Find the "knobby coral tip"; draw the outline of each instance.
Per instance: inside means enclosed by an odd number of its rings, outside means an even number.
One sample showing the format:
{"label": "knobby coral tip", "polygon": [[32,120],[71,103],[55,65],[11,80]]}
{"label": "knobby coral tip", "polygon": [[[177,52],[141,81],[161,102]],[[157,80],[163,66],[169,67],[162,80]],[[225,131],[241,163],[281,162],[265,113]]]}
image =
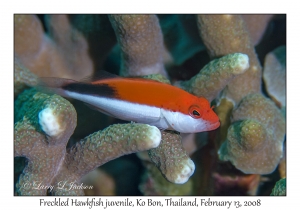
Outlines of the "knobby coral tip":
{"label": "knobby coral tip", "polygon": [[149,127],[149,139],[151,139],[152,140],[151,145],[152,148],[154,148],[158,147],[161,141],[161,133],[159,129],[157,127],[148,125]]}
{"label": "knobby coral tip", "polygon": [[187,159],[186,162],[187,163],[183,163],[183,167],[182,169],[175,180],[174,179],[174,183],[178,184],[182,184],[186,183],[193,174],[195,169],[195,165],[193,161],[191,159]]}
{"label": "knobby coral tip", "polygon": [[39,124],[40,124],[43,131],[50,136],[55,136],[62,132],[62,130],[59,123],[58,122],[57,118],[54,114],[52,109],[48,108],[46,108],[41,111],[40,110],[38,117],[39,115]]}
{"label": "knobby coral tip", "polygon": [[249,67],[249,59],[248,55],[240,53],[239,52],[238,57],[237,67],[234,73],[238,74],[242,73],[248,69]]}

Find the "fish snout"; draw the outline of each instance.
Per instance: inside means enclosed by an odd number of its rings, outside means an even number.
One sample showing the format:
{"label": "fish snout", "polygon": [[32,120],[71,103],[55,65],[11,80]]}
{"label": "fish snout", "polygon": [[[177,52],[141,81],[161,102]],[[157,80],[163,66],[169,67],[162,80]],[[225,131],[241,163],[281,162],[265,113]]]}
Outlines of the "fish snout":
{"label": "fish snout", "polygon": [[211,123],[208,131],[214,130],[218,128],[220,125],[219,119],[217,122],[213,123]]}
{"label": "fish snout", "polygon": [[207,131],[213,130],[217,129],[220,125],[220,121],[218,116],[211,108],[209,111],[208,109],[207,116],[206,115],[205,120],[207,124]]}

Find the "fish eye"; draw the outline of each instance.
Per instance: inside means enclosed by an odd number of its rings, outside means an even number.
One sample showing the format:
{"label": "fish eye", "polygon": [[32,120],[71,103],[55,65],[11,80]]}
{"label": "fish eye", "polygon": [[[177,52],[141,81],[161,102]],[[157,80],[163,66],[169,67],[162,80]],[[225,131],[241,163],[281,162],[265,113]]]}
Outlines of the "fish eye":
{"label": "fish eye", "polygon": [[190,116],[196,119],[200,118],[201,116],[199,109],[199,107],[197,106],[192,106],[189,108],[189,112]]}
{"label": "fish eye", "polygon": [[199,112],[197,110],[193,110],[193,115],[198,116],[200,116]]}

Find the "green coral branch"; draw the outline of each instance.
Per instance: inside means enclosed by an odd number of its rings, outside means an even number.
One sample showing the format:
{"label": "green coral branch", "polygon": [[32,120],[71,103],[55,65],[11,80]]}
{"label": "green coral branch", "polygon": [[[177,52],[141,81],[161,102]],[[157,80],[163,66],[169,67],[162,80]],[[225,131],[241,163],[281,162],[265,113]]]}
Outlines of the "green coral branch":
{"label": "green coral branch", "polygon": [[143,180],[139,186],[140,190],[142,191],[144,195],[149,196],[162,196],[166,195],[173,196],[182,196],[191,195],[192,191],[193,183],[191,179],[189,179],[186,183],[182,184],[175,184],[171,182],[166,180],[164,176],[162,176],[161,171],[151,162],[144,160],[143,163],[147,170],[145,174],[144,175]]}
{"label": "green coral branch", "polygon": [[238,15],[198,15],[198,24],[199,32],[210,56],[214,58],[237,52],[247,54],[249,57],[249,69],[244,73],[232,80],[224,90],[223,95],[237,104],[244,96],[253,93],[259,93],[261,90],[261,67],[253,46],[250,35],[242,16]]}
{"label": "green coral branch", "polygon": [[230,160],[237,168],[245,173],[264,174],[268,174],[274,171],[278,164],[282,156],[283,148],[283,144],[285,133],[285,121],[279,110],[271,100],[264,97],[260,94],[251,94],[244,98],[239,105],[233,112],[232,117],[233,124],[228,128],[227,141],[224,142],[219,151],[219,156],[222,161]]}
{"label": "green coral branch", "polygon": [[[67,101],[59,96],[51,96],[37,92],[33,89],[24,91],[18,98],[15,104],[15,109],[19,109],[16,118],[14,137],[15,157],[22,156],[28,158],[28,164],[25,168],[20,176],[16,186],[18,195],[46,195],[48,189],[38,189],[38,185],[46,186],[50,186],[53,178],[56,174],[57,170],[64,159],[66,145],[76,126],[76,112],[72,105]],[[47,133],[41,129],[39,115],[43,110],[47,110],[49,109],[53,110],[52,115],[54,119],[51,123],[59,125],[59,131],[53,135],[48,135],[53,133]]]}
{"label": "green coral branch", "polygon": [[181,136],[178,134],[170,132],[162,132],[162,139],[160,145],[157,147],[148,151],[149,156],[151,160],[158,168],[166,179],[173,183],[180,184],[187,182],[190,177],[194,172],[195,166],[192,160],[190,159],[182,145]]}
{"label": "green coral branch", "polygon": [[[217,135],[216,144],[219,145],[224,142],[219,151],[219,157],[223,160],[230,160],[237,168],[245,173],[254,173],[263,174],[272,173],[278,164],[282,154],[282,148],[285,132],[285,123],[283,118],[276,106],[267,99],[261,95],[261,82],[262,74],[261,67],[251,40],[251,36],[242,15],[198,15],[198,24],[199,32],[210,56],[214,58],[237,52],[244,53],[249,56],[249,69],[242,74],[238,75],[229,82],[218,97],[216,97],[218,104],[216,112],[220,118],[221,123],[221,127]],[[267,117],[276,121],[266,121]],[[236,106],[236,110],[231,110]],[[263,148],[257,146],[261,144]],[[258,152],[263,150],[263,154]]]}
{"label": "green coral branch", "polygon": [[198,74],[187,81],[180,81],[175,84],[185,90],[197,96],[201,96],[206,98],[210,101],[216,98],[220,91],[224,89],[225,86],[229,84],[232,79],[239,75],[244,73],[248,69],[249,65],[249,60],[247,55],[240,53],[233,53],[235,54],[230,54],[222,57],[218,59],[215,59],[208,64],[202,68]]}
{"label": "green coral branch", "polygon": [[286,196],[286,178],[282,178],[284,179],[280,179],[279,181],[277,181],[270,195],[273,196]]}
{"label": "green coral branch", "polygon": [[[66,185],[62,188],[56,188],[54,192],[55,195],[65,195],[70,193],[69,190],[74,183],[78,185],[82,177],[92,171],[96,168],[111,160],[112,160],[124,155],[147,150],[158,146],[161,139],[160,131],[156,127],[143,124],[139,124],[114,124],[101,131],[96,132],[83,139],[67,151],[66,157],[63,165],[62,166],[63,170],[59,172],[54,181],[54,186],[59,186],[59,184],[62,180],[66,180]],[[83,192],[79,193],[83,195]]]}
{"label": "green coral branch", "polygon": [[34,88],[26,91],[19,95],[14,108],[19,110],[16,116],[15,131],[15,157],[22,156],[28,158],[28,163],[20,177],[16,186],[18,195],[47,195],[47,189],[38,189],[37,185],[48,186],[56,186],[51,193],[57,195],[82,195],[83,191],[79,188],[71,188],[71,185],[77,185],[83,176],[106,162],[121,156],[127,154],[150,149],[158,146],[161,139],[161,133],[156,127],[143,124],[118,124],[110,126],[102,131],[97,132],[83,139],[66,152],[66,145],[76,126],[76,112],[74,108],[68,101],[57,95],[49,95],[37,92]]}

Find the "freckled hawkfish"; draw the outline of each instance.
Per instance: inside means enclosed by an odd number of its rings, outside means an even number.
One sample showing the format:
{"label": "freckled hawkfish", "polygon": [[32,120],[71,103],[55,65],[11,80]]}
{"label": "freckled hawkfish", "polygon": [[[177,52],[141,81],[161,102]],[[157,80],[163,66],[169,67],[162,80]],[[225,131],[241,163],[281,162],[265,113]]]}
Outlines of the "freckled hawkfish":
{"label": "freckled hawkfish", "polygon": [[98,75],[96,80],[90,78],[90,81],[75,81],[70,79],[56,78],[40,78],[40,85],[51,91],[64,97],[68,97],[82,101],[93,107],[97,110],[108,115],[119,119],[152,125],[156,126],[160,129],[166,129],[175,130],[182,133],[193,133],[213,130],[219,127],[220,123],[218,117],[212,109],[208,100],[202,97],[197,97],[177,87],[171,85],[148,79],[140,78],[125,78],[110,74],[106,72],[101,72],[100,79]]}

